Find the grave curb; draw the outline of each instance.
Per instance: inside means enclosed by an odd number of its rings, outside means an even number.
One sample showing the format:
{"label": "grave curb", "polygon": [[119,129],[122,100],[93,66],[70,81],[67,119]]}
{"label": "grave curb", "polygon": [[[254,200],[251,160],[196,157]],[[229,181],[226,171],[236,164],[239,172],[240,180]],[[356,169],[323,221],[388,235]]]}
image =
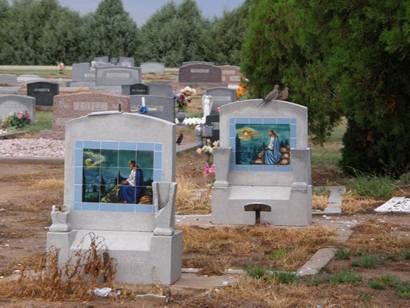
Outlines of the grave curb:
{"label": "grave curb", "polygon": [[0,157],[0,163],[4,163],[17,164],[21,163],[28,164],[46,164],[55,165],[64,164],[64,159],[62,158],[39,157]]}

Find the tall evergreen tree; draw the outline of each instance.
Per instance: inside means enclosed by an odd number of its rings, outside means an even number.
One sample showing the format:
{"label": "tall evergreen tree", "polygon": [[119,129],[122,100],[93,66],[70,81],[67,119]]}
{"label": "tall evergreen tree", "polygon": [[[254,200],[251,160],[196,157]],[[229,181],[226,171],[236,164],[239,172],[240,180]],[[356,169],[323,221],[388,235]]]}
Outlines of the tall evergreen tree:
{"label": "tall evergreen tree", "polygon": [[138,45],[139,37],[139,32],[135,23],[124,9],[121,0],[102,0],[99,5],[96,11],[93,15],[88,16],[87,28],[84,30],[87,34],[87,40],[83,43],[87,45],[91,53],[89,56],[107,55],[112,57],[125,56],[133,56]]}

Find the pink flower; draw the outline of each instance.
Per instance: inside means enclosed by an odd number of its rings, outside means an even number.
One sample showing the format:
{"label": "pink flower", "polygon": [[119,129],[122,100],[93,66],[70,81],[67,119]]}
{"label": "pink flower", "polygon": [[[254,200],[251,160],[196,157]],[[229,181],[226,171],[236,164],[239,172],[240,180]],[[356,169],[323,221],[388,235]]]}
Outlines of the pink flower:
{"label": "pink flower", "polygon": [[16,115],[19,120],[23,119],[24,115],[22,112],[17,112],[17,114]]}
{"label": "pink flower", "polygon": [[212,164],[210,167],[208,163],[207,162],[204,166],[203,174],[207,176],[210,176],[215,174],[215,164]]}
{"label": "pink flower", "polygon": [[217,108],[217,112],[220,113],[221,111],[221,107],[219,105]]}

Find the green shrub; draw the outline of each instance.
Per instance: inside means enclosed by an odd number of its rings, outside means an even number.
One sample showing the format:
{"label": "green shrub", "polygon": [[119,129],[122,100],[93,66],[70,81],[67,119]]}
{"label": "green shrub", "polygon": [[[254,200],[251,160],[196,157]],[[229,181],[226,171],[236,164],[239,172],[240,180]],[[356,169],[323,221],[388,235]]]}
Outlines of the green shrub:
{"label": "green shrub", "polygon": [[410,260],[410,249],[406,249],[402,251],[401,250],[401,255],[403,259],[408,260]]}
{"label": "green shrub", "polygon": [[372,255],[364,255],[366,256],[362,256],[360,259],[353,262],[352,261],[352,266],[358,267],[369,268],[367,269],[374,268],[375,268],[383,262],[383,261],[380,257]]}
{"label": "green shrub", "polygon": [[346,249],[338,249],[335,254],[335,257],[340,260],[346,260],[350,259],[350,252]]}
{"label": "green shrub", "polygon": [[405,173],[400,176],[400,184],[404,186],[410,185],[410,172],[407,172]]}
{"label": "green shrub", "polygon": [[253,278],[258,279],[262,278],[265,275],[266,271],[267,270],[262,267],[258,266],[247,266],[245,269],[248,275]]}
{"label": "green shrub", "polygon": [[396,291],[399,296],[401,297],[410,299],[410,283],[408,282],[400,282],[396,287]]}
{"label": "green shrub", "polygon": [[388,198],[392,197],[395,192],[398,188],[395,181],[387,177],[362,176],[360,175],[353,180],[352,184],[352,188],[353,192],[360,196],[382,198]]}
{"label": "green shrub", "polygon": [[296,273],[294,272],[290,272],[274,271],[270,276],[276,280],[278,282],[283,284],[287,284],[295,282],[297,279]]}
{"label": "green shrub", "polygon": [[378,290],[382,290],[386,289],[386,286],[379,278],[369,279],[368,285],[370,288]]}
{"label": "green shrub", "polygon": [[361,281],[362,279],[360,274],[350,271],[344,271],[337,273],[330,276],[329,281],[330,282],[334,284],[345,283],[356,283]]}

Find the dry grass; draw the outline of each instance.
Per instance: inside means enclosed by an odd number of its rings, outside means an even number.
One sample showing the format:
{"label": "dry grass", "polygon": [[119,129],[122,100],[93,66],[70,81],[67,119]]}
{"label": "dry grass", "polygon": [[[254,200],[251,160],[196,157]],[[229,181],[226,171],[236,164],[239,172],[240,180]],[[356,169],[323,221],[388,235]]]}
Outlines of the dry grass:
{"label": "dry grass", "polygon": [[285,307],[332,307],[341,307],[341,302],[343,307],[357,307],[364,304],[360,298],[358,290],[354,288],[338,285],[314,287],[309,287],[302,283],[295,283],[287,285],[278,284],[273,281],[258,280],[248,277],[243,277],[236,285],[222,289],[213,290],[194,296],[185,297],[173,302],[173,306],[184,307]]}
{"label": "dry grass", "polygon": [[318,210],[322,211],[326,209],[328,205],[328,196],[324,195],[313,195],[312,202],[312,209],[314,210]]}
{"label": "dry grass", "polygon": [[345,245],[353,254],[362,253],[382,253],[388,255],[397,255],[404,249],[408,249],[410,246],[410,239],[399,236],[401,231],[410,232],[409,227],[377,221],[373,219],[361,224],[354,228],[354,233]]}
{"label": "dry grass", "polygon": [[196,184],[189,178],[185,176],[177,176],[178,189],[176,199],[176,206],[178,214],[206,214],[210,213],[211,209],[210,204],[210,197],[211,189],[212,188],[208,187],[205,192],[201,194],[199,198],[196,198],[195,191],[201,188],[198,184]]}
{"label": "dry grass", "polygon": [[[219,274],[225,269],[231,267],[245,267],[251,265],[257,265],[279,270],[292,271],[303,265],[306,260],[321,247],[325,247],[334,243],[335,230],[324,226],[314,226],[303,228],[273,228],[269,226],[258,226],[250,227],[215,227],[207,229],[203,229],[198,227],[182,227],[184,234],[184,249],[183,264],[187,267],[196,267],[203,268],[204,272],[209,273]],[[285,252],[278,257],[275,257],[275,253],[278,249]]]}
{"label": "dry grass", "polygon": [[51,178],[49,179],[42,179],[37,181],[33,184],[32,184],[31,188],[37,190],[51,190],[53,191],[58,190],[62,191],[64,187],[64,180],[62,179]]}
{"label": "dry grass", "polygon": [[55,249],[39,255],[21,263],[19,276],[17,280],[1,284],[0,293],[0,298],[38,298],[55,301],[58,300],[89,300],[93,296],[88,292],[96,287],[103,281],[105,286],[111,286],[115,275],[115,267],[110,257],[104,257],[104,246],[101,240],[90,234],[91,238],[91,244],[87,251],[82,253],[78,252],[73,256],[72,260],[67,262],[63,270],[58,267],[58,253]]}
{"label": "dry grass", "polygon": [[349,214],[366,213],[370,212],[382,203],[382,201],[376,199],[371,197],[361,197],[350,193],[346,193],[348,194],[343,195],[342,204],[342,209],[343,213]]}

